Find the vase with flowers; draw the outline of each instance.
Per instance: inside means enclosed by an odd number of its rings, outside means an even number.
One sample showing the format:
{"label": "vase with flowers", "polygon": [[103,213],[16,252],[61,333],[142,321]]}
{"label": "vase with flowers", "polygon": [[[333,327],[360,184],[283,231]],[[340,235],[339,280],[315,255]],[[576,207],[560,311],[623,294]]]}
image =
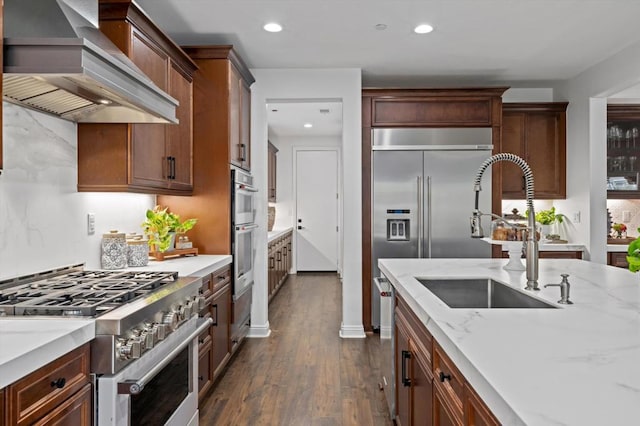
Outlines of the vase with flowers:
{"label": "vase with flowers", "polygon": [[612,225],[612,229],[614,233],[614,238],[626,238],[626,236],[627,228],[625,224],[621,223],[613,223]]}

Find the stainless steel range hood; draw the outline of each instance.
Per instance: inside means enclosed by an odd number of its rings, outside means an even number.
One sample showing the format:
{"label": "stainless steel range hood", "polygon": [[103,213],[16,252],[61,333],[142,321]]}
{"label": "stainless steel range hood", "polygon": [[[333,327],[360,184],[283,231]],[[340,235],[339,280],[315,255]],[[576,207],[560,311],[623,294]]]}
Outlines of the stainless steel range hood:
{"label": "stainless steel range hood", "polygon": [[176,116],[177,101],[159,88],[134,65],[98,28],[98,0],[4,0],[4,45],[3,96],[7,101],[73,121],[92,123],[178,123]]}

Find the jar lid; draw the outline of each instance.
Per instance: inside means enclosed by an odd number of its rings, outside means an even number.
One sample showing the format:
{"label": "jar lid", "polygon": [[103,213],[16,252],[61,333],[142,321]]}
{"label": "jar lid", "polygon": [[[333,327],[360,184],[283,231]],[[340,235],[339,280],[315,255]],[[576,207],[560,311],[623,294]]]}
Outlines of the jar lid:
{"label": "jar lid", "polygon": [[127,244],[132,245],[147,245],[149,240],[145,239],[144,239],[142,235],[134,235],[133,238],[127,239]]}
{"label": "jar lid", "polygon": [[123,233],[121,233],[116,230],[110,230],[109,233],[103,234],[103,238],[125,238],[125,234]]}

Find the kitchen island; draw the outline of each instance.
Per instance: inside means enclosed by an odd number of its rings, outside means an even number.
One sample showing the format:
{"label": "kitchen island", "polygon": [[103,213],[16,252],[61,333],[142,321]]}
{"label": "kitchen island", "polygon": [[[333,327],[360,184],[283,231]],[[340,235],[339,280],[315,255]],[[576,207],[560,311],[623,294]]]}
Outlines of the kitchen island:
{"label": "kitchen island", "polygon": [[[541,259],[539,278],[541,291],[528,294],[554,304],[559,309],[451,309],[415,278],[490,278],[520,289],[524,288],[526,280],[524,271],[509,271],[502,269],[507,260],[495,259],[381,259],[378,264],[399,295],[409,306],[500,422],[505,425],[612,425],[635,424],[640,417],[640,277],[626,270],[579,260]],[[561,293],[557,287],[544,288],[544,284],[560,282],[563,272],[570,275],[572,305],[557,305]]]}

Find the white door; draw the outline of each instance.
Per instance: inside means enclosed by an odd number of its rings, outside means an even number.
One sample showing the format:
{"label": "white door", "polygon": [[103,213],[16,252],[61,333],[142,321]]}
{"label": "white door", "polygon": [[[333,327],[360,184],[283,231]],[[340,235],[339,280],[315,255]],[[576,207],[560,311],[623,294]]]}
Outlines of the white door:
{"label": "white door", "polygon": [[296,271],[336,271],[338,256],[338,154],[336,150],[298,150],[296,154],[296,230],[297,234],[296,247]]}

